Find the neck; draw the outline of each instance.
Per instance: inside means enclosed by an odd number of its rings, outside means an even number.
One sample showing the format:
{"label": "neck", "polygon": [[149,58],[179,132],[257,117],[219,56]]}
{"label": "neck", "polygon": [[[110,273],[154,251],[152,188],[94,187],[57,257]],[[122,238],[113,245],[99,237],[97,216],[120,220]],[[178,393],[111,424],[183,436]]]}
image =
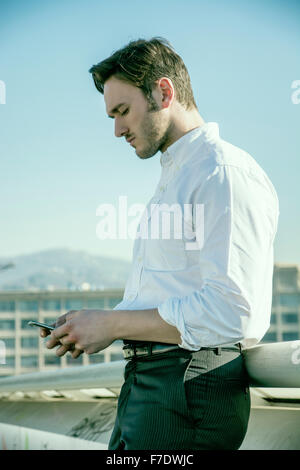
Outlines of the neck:
{"label": "neck", "polygon": [[181,108],[176,110],[176,111],[169,127],[168,137],[166,141],[161,149],[161,152],[166,152],[167,148],[183,136],[194,129],[200,127],[206,123],[201,116],[196,108],[188,111]]}

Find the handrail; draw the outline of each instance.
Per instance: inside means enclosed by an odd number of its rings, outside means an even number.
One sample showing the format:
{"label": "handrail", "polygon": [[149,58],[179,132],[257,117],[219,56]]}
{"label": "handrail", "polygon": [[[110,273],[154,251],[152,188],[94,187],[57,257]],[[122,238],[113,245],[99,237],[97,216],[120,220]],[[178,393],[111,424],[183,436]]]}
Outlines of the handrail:
{"label": "handrail", "polygon": [[250,380],[250,385],[255,387],[294,388],[300,388],[300,340],[293,341],[270,343],[261,344],[248,349],[244,351],[245,363]]}
{"label": "handrail", "polygon": [[[0,379],[0,393],[4,392],[29,391],[62,390],[75,390],[93,388],[120,388],[124,380],[124,368],[126,360],[91,365],[81,366],[17,375]],[[250,386],[259,387],[300,388],[300,341],[283,342],[263,344],[255,346],[244,351],[245,363],[250,380]]]}
{"label": "handrail", "polygon": [[0,393],[5,392],[12,392],[21,391],[25,392],[32,391],[59,390],[74,390],[94,388],[118,388],[122,386],[125,361],[124,360],[84,366],[77,366],[47,371],[29,373],[17,375],[0,379]]}

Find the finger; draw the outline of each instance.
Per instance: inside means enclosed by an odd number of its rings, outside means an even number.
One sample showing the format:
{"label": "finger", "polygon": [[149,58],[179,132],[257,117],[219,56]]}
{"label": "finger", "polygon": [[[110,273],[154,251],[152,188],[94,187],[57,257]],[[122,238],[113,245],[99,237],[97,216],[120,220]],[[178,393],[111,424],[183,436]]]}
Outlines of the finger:
{"label": "finger", "polygon": [[72,350],[74,351],[70,351],[71,354],[74,359],[77,359],[83,352],[84,351],[77,349]]}
{"label": "finger", "polygon": [[71,353],[75,351],[80,351],[75,348],[75,344],[67,340],[67,336],[60,339],[61,349],[59,348],[58,347],[57,352],[59,349],[61,353],[64,354],[65,352],[69,352]]}
{"label": "finger", "polygon": [[69,351],[69,347],[67,346],[61,345],[61,346],[57,348],[56,353],[56,355],[60,357],[67,353]]}
{"label": "finger", "polygon": [[46,337],[51,334],[51,331],[45,328],[40,328],[40,336],[44,338],[45,337]]}
{"label": "finger", "polygon": [[67,323],[65,323],[61,326],[59,327],[57,327],[53,330],[52,330],[49,341],[46,344],[47,347],[51,348],[58,344],[62,342],[62,338],[68,335],[69,331],[69,328]]}
{"label": "finger", "polygon": [[49,340],[46,343],[46,347],[49,349],[51,349],[59,344],[61,344],[61,343],[60,339],[64,336],[59,337],[56,332],[56,329],[51,332]]}
{"label": "finger", "polygon": [[75,349],[74,341],[70,339],[70,336],[68,335],[65,336],[60,338],[59,341],[61,344],[69,348],[69,350]]}

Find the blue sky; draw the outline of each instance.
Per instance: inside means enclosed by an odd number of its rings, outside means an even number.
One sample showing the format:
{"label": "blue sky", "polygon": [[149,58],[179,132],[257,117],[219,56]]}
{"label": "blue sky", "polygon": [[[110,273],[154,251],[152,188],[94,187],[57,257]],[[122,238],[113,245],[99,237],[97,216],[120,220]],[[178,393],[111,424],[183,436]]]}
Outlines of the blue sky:
{"label": "blue sky", "polygon": [[267,172],[277,191],[280,204],[280,218],[275,247],[275,262],[300,263],[300,183],[300,106],[291,102],[292,82],[300,79],[300,2],[268,0],[253,1],[211,0],[118,1],[74,0],[30,1],[2,0],[0,10],[0,79],[6,84],[6,104],[0,104],[0,222],[0,256],[11,256],[60,247],[84,250],[94,254],[131,259],[132,240],[99,240],[96,235],[96,208],[103,203],[117,204],[119,195],[128,196],[128,204],[139,203],[146,204],[153,194],[160,175],[159,154],[143,162],[123,139],[114,138],[114,122],[106,117],[103,97],[95,89],[87,69],[133,39],[163,36],[171,42],[188,67],[199,111],[206,122],[218,122],[222,138],[248,151]]}

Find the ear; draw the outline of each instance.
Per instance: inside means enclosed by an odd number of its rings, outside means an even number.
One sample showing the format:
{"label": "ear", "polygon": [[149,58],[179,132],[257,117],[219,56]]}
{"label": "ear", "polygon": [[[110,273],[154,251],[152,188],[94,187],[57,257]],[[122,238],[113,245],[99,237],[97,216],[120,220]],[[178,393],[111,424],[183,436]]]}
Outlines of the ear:
{"label": "ear", "polygon": [[173,102],[174,96],[174,87],[172,82],[171,79],[167,78],[168,77],[164,77],[159,80],[158,81],[157,85],[160,92],[161,98],[161,104],[162,108],[168,108],[171,104]]}

